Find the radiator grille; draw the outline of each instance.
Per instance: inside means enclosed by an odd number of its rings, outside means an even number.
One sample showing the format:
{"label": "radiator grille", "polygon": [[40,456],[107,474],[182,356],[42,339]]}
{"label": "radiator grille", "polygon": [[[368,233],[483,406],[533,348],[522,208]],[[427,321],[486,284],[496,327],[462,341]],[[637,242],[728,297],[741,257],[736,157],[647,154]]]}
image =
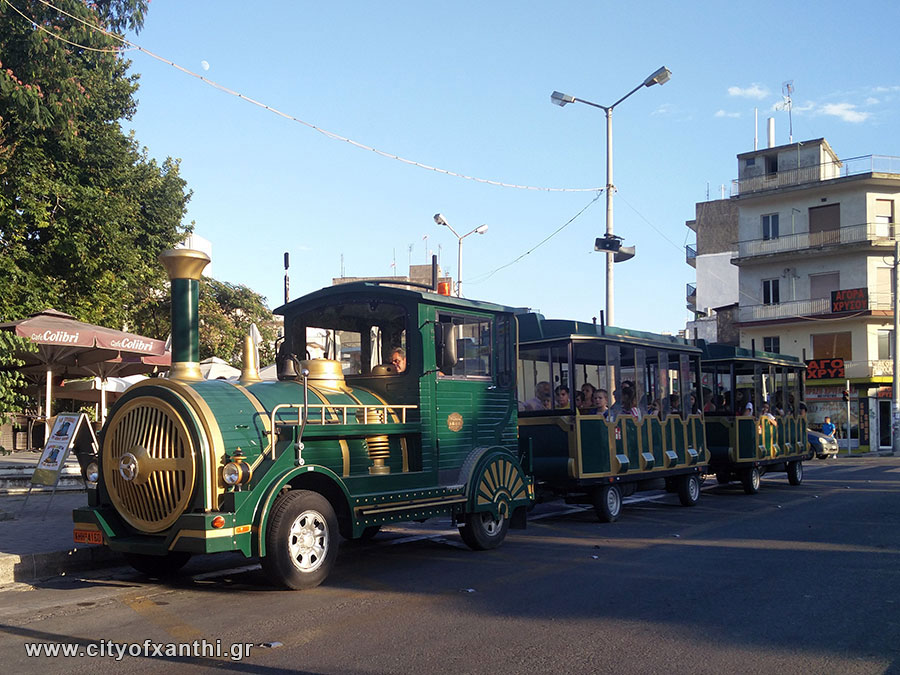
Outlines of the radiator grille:
{"label": "radiator grille", "polygon": [[173,407],[163,401],[139,397],[129,402],[118,411],[105,432],[103,444],[103,475],[112,502],[118,512],[132,527],[145,532],[159,532],[171,526],[186,509],[190,501],[197,473],[195,455],[190,435],[181,417]]}

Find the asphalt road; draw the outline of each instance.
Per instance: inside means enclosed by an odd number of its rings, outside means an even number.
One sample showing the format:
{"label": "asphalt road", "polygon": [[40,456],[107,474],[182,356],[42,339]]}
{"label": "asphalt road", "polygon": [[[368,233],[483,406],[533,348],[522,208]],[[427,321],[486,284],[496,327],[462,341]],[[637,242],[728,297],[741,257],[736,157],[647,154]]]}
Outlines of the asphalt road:
{"label": "asphalt road", "polygon": [[[152,583],[129,571],[0,588],[0,663],[5,673],[122,673],[219,670],[253,673],[602,673],[900,673],[900,458],[842,459],[807,463],[804,484],[791,488],[783,473],[766,476],[758,496],[745,496],[739,485],[718,486],[708,480],[698,507],[681,508],[676,495],[640,492],[615,524],[599,524],[590,510],[553,503],[537,507],[526,531],[512,531],[502,547],[492,552],[470,552],[444,521],[391,529],[366,546],[344,544],[336,568],[324,586],[303,593],[272,589],[252,562],[233,556],[205,556],[190,563],[182,580],[168,585]],[[149,647],[147,655],[116,657],[27,657],[25,643],[78,643],[80,650],[111,640],[117,649],[147,640],[157,644],[220,641],[222,655],[162,658]],[[237,643],[252,645],[247,658],[232,661],[227,652]]]}

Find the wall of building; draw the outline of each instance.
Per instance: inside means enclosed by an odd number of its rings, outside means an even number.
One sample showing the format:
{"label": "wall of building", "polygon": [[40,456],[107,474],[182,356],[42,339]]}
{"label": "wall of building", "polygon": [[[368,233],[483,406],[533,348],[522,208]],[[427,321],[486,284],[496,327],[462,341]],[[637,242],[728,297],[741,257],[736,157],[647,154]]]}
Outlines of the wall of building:
{"label": "wall of building", "polygon": [[718,307],[738,302],[738,268],[730,263],[734,253],[728,252],[706,255],[698,255],[696,261],[696,275],[697,297],[696,306],[698,310]]}
{"label": "wall of building", "polygon": [[737,227],[738,219],[738,210],[736,201],[729,199],[696,203],[695,209],[695,219],[690,226],[697,232],[697,251],[698,255],[716,254],[735,250],[738,233]]}

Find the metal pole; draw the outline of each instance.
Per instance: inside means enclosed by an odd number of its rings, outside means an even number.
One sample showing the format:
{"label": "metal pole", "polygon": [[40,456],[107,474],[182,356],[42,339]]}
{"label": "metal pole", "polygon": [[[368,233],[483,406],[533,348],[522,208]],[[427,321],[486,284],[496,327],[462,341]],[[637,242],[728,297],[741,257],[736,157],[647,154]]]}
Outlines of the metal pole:
{"label": "metal pole", "polygon": [[895,245],[893,304],[894,315],[893,330],[893,343],[892,412],[892,454],[900,457],[900,388],[897,383],[897,376],[900,371],[900,310],[900,305],[898,293],[900,289],[900,240]]}
{"label": "metal pole", "polygon": [[458,237],[458,262],[457,285],[457,297],[461,297],[461,267],[462,245],[462,237]]}
{"label": "metal pole", "polygon": [[846,408],[847,416],[847,426],[846,424],[847,433],[848,457],[851,456],[851,428],[850,413],[851,409],[849,392],[850,394],[850,381],[848,378],[846,382],[847,402]]}
{"label": "metal pole", "polygon": [[[613,160],[612,137],[612,107],[605,108],[607,126],[607,174],[606,197],[606,234],[610,237],[613,233]],[[614,325],[614,255],[611,251],[606,253],[606,319],[607,325]]]}

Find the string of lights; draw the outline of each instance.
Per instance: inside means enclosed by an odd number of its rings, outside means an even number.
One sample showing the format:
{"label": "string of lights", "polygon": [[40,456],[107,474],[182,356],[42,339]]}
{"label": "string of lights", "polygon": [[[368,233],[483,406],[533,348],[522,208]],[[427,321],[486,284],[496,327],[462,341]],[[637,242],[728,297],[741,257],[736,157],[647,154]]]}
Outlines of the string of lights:
{"label": "string of lights", "polygon": [[[344,142],[360,149],[372,152],[382,157],[394,160],[410,166],[470,181],[501,187],[533,191],[554,192],[595,192],[602,188],[573,188],[532,186],[505,182],[468,175],[434,166],[399,156],[362,143],[328,130],[240,93],[188,69],[162,56],[156,54],[120,36],[93,25],[57,7],[46,0],[38,0],[44,5],[81,23],[91,29],[119,41],[130,48],[168,65],[225,93],[322,134],[330,139]],[[67,42],[64,38],[42,29],[54,38]],[[37,26],[36,22],[19,12],[27,20]]]}
{"label": "string of lights", "polygon": [[[104,53],[118,53],[124,51],[131,51],[130,47],[124,50],[120,47],[110,48],[97,48],[91,47],[70,41],[60,36],[53,33],[42,26],[29,17],[11,3],[7,2],[7,5],[27,21],[32,24],[32,26],[50,36],[64,43],[83,50],[88,51]],[[71,17],[72,15],[62,12]],[[79,19],[81,23],[85,23]]]}

